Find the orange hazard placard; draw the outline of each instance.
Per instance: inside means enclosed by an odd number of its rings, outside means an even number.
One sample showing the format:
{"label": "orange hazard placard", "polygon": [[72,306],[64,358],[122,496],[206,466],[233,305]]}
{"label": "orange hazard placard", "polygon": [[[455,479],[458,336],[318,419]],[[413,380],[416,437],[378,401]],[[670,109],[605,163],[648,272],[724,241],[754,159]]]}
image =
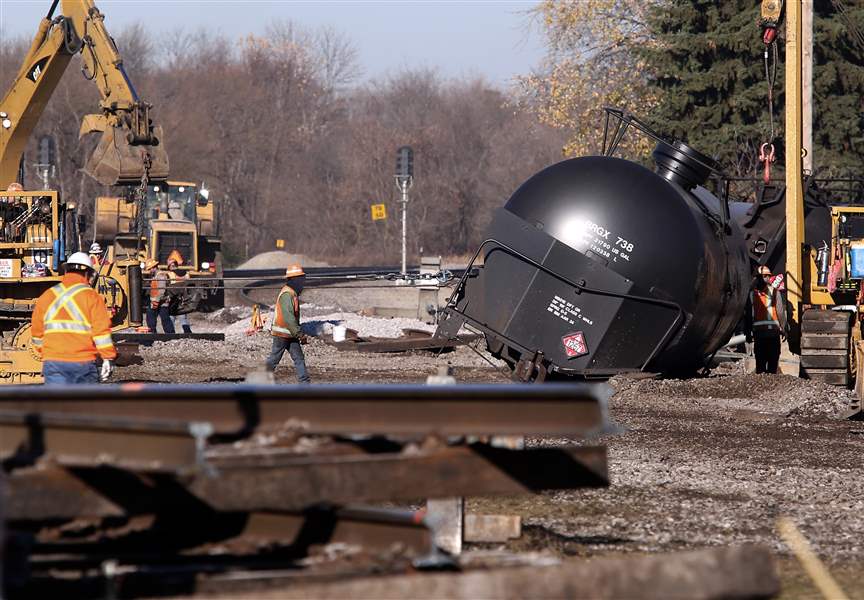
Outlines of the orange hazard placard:
{"label": "orange hazard placard", "polygon": [[383,220],[387,218],[386,208],[386,204],[374,204],[370,206],[371,210],[371,217],[373,221],[378,220]]}

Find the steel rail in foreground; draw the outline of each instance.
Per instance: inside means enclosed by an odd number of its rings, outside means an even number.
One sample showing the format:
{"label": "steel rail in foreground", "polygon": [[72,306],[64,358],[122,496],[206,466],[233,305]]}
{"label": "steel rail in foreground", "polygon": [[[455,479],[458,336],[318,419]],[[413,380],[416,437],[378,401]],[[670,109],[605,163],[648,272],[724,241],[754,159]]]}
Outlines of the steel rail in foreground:
{"label": "steel rail in foreground", "polygon": [[[30,566],[35,570],[82,568],[98,568],[103,560],[112,559],[133,563],[154,562],[165,564],[213,565],[238,561],[245,554],[250,559],[249,548],[269,547],[271,551],[263,550],[256,558],[258,563],[280,558],[283,566],[289,561],[307,556],[311,547],[335,543],[363,546],[364,552],[375,554],[398,554],[422,560],[434,558],[436,551],[430,529],[412,510],[374,507],[361,505],[318,506],[296,511],[280,513],[223,514],[213,513],[182,515],[186,526],[178,532],[171,526],[160,525],[148,530],[123,531],[123,523],[115,527],[103,524],[100,533],[82,538],[78,537],[48,536],[33,546]],[[175,548],[191,549],[215,540],[224,547],[223,554],[213,556],[192,552],[184,554],[164,553],[155,548],[152,539],[171,536]]]}
{"label": "steel rail in foreground", "polygon": [[301,510],[312,505],[388,501],[408,501],[424,498],[504,494],[510,495],[608,485],[606,447],[562,447],[513,450],[477,444],[410,453],[377,453],[358,455],[303,455],[272,458],[258,454],[247,454],[223,461],[217,458],[204,469],[169,473],[147,468],[123,469],[113,464],[57,467],[49,465],[16,469],[9,476],[9,485],[0,503],[5,505],[9,521],[33,521],[57,519],[99,518],[170,512],[191,502],[211,510],[230,512],[273,512]]}
{"label": "steel rail in foreground", "polygon": [[293,427],[305,433],[438,436],[498,435],[580,437],[608,431],[611,426],[607,416],[608,387],[595,384],[497,385],[357,385],[269,386],[224,384],[212,385],[172,385],[123,384],[86,386],[10,386],[0,388],[0,409],[44,416],[68,413],[154,420],[179,420],[210,423],[216,435],[243,438],[260,429]]}

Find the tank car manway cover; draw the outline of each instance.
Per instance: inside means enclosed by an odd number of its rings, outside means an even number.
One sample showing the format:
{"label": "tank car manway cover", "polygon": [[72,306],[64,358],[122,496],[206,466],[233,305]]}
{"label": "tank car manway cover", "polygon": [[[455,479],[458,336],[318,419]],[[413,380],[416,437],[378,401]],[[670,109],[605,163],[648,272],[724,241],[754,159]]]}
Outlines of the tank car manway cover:
{"label": "tank car manway cover", "polygon": [[585,355],[589,353],[583,332],[579,331],[562,336],[562,342],[567,358],[570,359]]}

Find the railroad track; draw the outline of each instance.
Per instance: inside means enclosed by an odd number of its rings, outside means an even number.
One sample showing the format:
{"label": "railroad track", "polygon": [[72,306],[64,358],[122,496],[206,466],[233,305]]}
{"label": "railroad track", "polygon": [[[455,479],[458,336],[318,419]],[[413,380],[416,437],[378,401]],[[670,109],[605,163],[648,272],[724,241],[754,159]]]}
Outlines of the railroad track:
{"label": "railroad track", "polygon": [[316,547],[355,548],[350,562],[328,561],[325,571],[384,572],[450,564],[453,559],[439,551],[430,523],[414,511],[365,507],[378,502],[414,504],[418,499],[496,494],[517,494],[609,484],[604,446],[526,448],[513,443],[513,436],[529,435],[582,438],[613,430],[605,409],[606,390],[588,385],[512,386],[349,386],[151,385],[133,384],[113,386],[0,388],[0,460],[8,474],[0,503],[11,537],[21,545],[6,562],[27,561],[30,578],[12,583],[16,594],[81,595],[82,586],[122,586],[111,593],[135,596],[173,574],[188,585],[203,576],[231,576],[246,580],[268,579],[274,572],[312,575],[319,571],[305,566]]}
{"label": "railroad track", "polygon": [[[359,283],[365,282],[376,287],[386,286],[403,277],[398,266],[371,266],[350,268],[338,267],[310,267],[306,269],[305,287],[332,286],[340,283],[351,284],[354,288]],[[241,299],[248,304],[253,305],[258,304],[267,310],[269,306],[251,298],[250,293],[257,289],[269,289],[278,290],[284,283],[284,269],[263,269],[247,270],[226,270],[223,274],[224,280],[247,281],[239,287]],[[409,280],[421,280],[419,267],[413,266],[408,269]],[[460,278],[465,269],[443,271],[453,280]]]}
{"label": "railroad track", "polygon": [[[7,597],[123,597],[254,592],[272,588],[301,597],[487,597],[512,598],[590,596],[600,598],[673,596],[711,598],[769,597],[779,590],[769,550],[758,547],[721,548],[663,556],[596,558],[589,563],[554,564],[509,554],[476,570],[458,557],[465,515],[458,497],[497,494],[511,495],[609,485],[606,448],[589,440],[616,430],[607,413],[608,388],[591,384],[391,386],[126,385],[104,386],[0,388],[0,461],[6,477],[0,476],[0,530],[5,523],[8,544],[1,546]],[[521,435],[582,440],[577,444],[524,448]],[[367,505],[383,502],[407,508],[381,508]]]}

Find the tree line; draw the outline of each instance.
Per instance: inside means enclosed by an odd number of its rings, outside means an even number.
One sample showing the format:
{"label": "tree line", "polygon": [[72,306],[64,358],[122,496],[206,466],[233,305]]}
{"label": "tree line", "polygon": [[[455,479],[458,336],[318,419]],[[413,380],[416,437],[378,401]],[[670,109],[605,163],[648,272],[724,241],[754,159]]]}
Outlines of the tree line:
{"label": "tree line", "polygon": [[[719,161],[731,176],[761,176],[760,145],[773,142],[778,154],[774,170],[783,170],[785,25],[780,25],[776,47],[768,47],[767,74],[757,0],[586,0],[582,2],[544,0],[532,11],[536,25],[546,37],[547,56],[537,72],[520,80],[529,105],[541,121],[568,132],[567,153],[574,155],[597,152],[603,105],[615,105],[647,119],[660,133],[685,141]],[[861,176],[864,150],[864,3],[845,0],[814,0],[813,97],[813,173],[823,176]],[[774,130],[772,136],[768,89],[773,89]]]}
{"label": "tree line", "polygon": [[[409,257],[424,254],[459,255],[474,251],[495,207],[501,206],[520,183],[542,167],[560,159],[564,134],[538,121],[507,92],[479,78],[448,79],[429,69],[406,70],[375,80],[362,82],[358,55],[350,40],[332,28],[309,30],[286,21],[272,25],[265,34],[236,39],[200,32],[176,32],[154,38],[144,25],[128,27],[115,37],[125,65],[140,97],[153,104],[152,117],[163,128],[172,179],[202,181],[218,204],[225,255],[232,264],[259,252],[274,249],[277,238],[286,240],[286,250],[335,263],[398,263],[401,245],[400,196],[394,182],[396,149],[404,144],[414,147],[415,180],[408,209]],[[83,212],[92,212],[93,198],[111,193],[81,171],[96,141],[77,137],[81,116],[96,111],[99,96],[94,86],[80,75],[77,57],[71,63],[47,106],[27,150],[26,163],[35,163],[38,136],[50,133],[57,143],[58,165],[52,184],[68,199],[77,199]],[[6,90],[19,66],[30,40],[0,40],[0,85]],[[385,203],[389,218],[372,222],[370,204]],[[26,186],[40,186],[35,170],[29,169]]]}

